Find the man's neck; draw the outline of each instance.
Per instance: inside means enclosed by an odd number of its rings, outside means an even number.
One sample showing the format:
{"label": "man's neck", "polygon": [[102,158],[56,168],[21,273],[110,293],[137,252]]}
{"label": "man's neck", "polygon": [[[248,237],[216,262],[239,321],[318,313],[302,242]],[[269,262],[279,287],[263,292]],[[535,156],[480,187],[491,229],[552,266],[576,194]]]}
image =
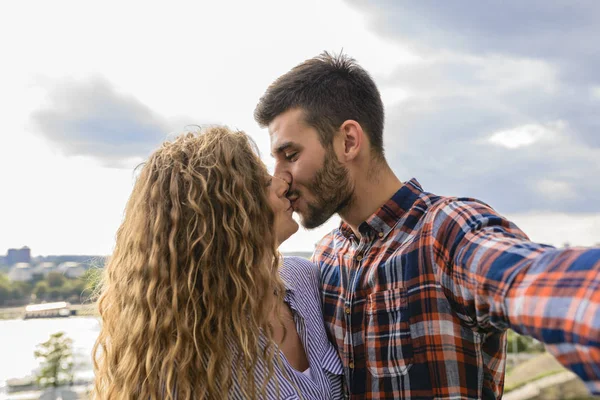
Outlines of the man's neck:
{"label": "man's neck", "polygon": [[372,215],[382,206],[401,188],[403,184],[395,175],[386,163],[374,173],[365,172],[355,183],[354,199],[350,206],[340,214],[341,219],[350,226],[356,236],[361,237],[357,227]]}

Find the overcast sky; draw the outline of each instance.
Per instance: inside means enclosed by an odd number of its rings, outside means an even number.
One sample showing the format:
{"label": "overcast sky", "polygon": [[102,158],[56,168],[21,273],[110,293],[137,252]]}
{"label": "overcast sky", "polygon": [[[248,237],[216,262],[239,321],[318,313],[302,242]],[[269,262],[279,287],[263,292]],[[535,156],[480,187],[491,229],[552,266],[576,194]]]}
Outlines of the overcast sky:
{"label": "overcast sky", "polygon": [[[386,111],[385,143],[388,160],[402,181],[416,176],[426,190],[440,194],[478,197],[513,220],[534,240],[552,244],[592,245],[600,242],[600,54],[595,38],[600,37],[600,3],[593,1],[466,2],[402,1],[319,1],[289,2],[256,0],[207,2],[98,2],[94,4],[78,1],[5,2],[0,5],[0,42],[4,61],[0,69],[0,102],[3,130],[0,134],[0,254],[13,247],[30,246],[34,255],[65,254],[110,254],[134,179],[133,168],[164,140],[183,130],[186,125],[219,123],[245,130],[257,140],[265,162],[270,165],[267,132],[258,128],[251,113],[268,84],[300,62],[325,50],[350,54],[372,74],[383,95]],[[318,239],[340,221],[336,218],[316,231],[301,231],[283,246],[283,250],[311,250]]]}

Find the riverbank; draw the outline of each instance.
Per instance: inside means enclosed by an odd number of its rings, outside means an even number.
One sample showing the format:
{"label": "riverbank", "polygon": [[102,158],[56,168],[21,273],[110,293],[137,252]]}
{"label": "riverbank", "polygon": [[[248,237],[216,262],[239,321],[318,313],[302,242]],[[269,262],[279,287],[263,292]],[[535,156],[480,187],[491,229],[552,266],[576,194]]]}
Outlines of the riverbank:
{"label": "riverbank", "polygon": [[[8,320],[0,320],[0,331],[3,337],[11,339],[0,341],[0,393],[0,400],[48,399],[50,397],[42,397],[42,393],[34,387],[20,387],[24,390],[16,391],[8,388],[8,383],[15,383],[12,379],[22,380],[25,385],[28,377],[36,374],[40,366],[40,360],[35,357],[34,353],[38,345],[48,340],[51,335],[62,331],[68,338],[72,339],[72,347],[75,387],[71,387],[73,391],[78,392],[92,382],[94,376],[92,360],[92,353],[94,345],[100,331],[100,318],[96,316],[82,316],[63,318],[38,318],[25,320],[21,316]],[[90,304],[85,307],[78,305],[83,314],[94,307]],[[65,395],[62,400],[74,399]],[[77,398],[85,398],[82,394],[78,393]]]}
{"label": "riverbank", "polygon": [[0,399],[13,400],[63,399],[64,400],[69,399],[80,400],[89,398],[89,394],[93,386],[93,380],[89,379],[79,379],[68,385],[56,387],[48,387],[44,388],[37,385],[35,376],[31,375],[23,378],[7,380],[5,388],[0,389],[0,393],[5,393],[0,395]]}
{"label": "riverbank", "polygon": [[[22,319],[25,313],[25,305],[20,307],[16,307],[0,308],[0,320]],[[87,304],[71,304],[70,309],[75,311],[77,316],[99,316],[97,309],[96,303],[91,303]]]}
{"label": "riverbank", "polygon": [[34,400],[45,399],[52,400],[56,399],[69,400],[88,400],[90,397],[90,393],[93,387],[91,383],[86,385],[61,386],[61,387],[27,391],[23,392],[7,393],[4,398],[0,394],[0,399],[13,400]]}

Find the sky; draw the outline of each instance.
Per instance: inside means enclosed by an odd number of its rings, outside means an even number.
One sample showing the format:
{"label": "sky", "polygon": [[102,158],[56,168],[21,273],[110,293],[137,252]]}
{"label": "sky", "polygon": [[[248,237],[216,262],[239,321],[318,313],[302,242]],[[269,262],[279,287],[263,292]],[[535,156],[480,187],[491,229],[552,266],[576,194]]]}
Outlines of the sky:
{"label": "sky", "polygon": [[[442,195],[478,197],[520,226],[535,241],[561,246],[565,244],[589,246],[600,242],[600,51],[593,38],[600,37],[600,3],[593,1],[466,2],[333,0],[293,2],[258,0],[251,2],[240,1],[102,2],[61,1],[3,2],[0,6],[0,47],[4,57],[0,70],[0,105],[4,130],[0,135],[0,255],[9,248],[30,247],[33,255],[79,254],[108,255],[113,250],[115,234],[135,178],[134,168],[163,142],[184,130],[186,125],[224,124],[247,132],[256,140],[264,160],[270,168],[268,132],[256,125],[251,113],[268,84],[297,64],[326,50],[351,55],[371,74],[380,89],[386,109],[385,145],[388,162],[402,181],[416,177],[427,191]],[[311,251],[316,241],[340,222],[336,216],[316,231],[302,230],[282,245],[282,251]]]}

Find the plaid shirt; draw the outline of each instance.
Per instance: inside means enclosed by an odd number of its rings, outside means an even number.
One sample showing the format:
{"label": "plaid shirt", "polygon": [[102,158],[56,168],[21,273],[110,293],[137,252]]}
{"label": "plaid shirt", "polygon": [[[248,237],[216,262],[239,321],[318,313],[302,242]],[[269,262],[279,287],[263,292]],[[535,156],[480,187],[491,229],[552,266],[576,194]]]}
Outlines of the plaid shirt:
{"label": "plaid shirt", "polygon": [[373,215],[359,226],[360,241],[345,223],[322,239],[315,250],[313,261],[320,267],[325,322],[330,336],[342,359],[350,397],[354,399],[496,399],[502,397],[506,355],[506,331],[509,327],[547,343],[547,349],[561,362],[580,376],[592,392],[600,394],[600,249],[558,249],[530,242],[524,233],[485,204],[473,199],[443,197],[424,192],[413,178]]}

